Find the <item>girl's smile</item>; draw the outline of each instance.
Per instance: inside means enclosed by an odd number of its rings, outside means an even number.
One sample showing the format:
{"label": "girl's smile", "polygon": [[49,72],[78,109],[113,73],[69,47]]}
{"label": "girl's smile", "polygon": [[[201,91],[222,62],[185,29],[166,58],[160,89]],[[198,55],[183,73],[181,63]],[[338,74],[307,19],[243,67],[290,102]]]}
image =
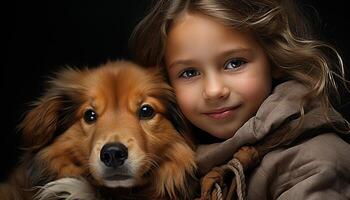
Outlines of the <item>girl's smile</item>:
{"label": "girl's smile", "polygon": [[207,112],[203,113],[206,115],[212,118],[217,120],[221,120],[233,117],[239,108],[240,105],[238,105],[236,106],[226,107],[218,109],[211,110]]}

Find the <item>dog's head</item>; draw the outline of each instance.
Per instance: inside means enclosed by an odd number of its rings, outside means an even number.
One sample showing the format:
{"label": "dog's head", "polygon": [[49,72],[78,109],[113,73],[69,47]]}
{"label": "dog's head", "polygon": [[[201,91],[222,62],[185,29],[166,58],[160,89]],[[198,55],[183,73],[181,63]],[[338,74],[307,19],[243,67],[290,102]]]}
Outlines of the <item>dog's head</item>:
{"label": "dog's head", "polygon": [[187,174],[192,174],[195,166],[194,161],[194,154],[184,134],[186,130],[186,125],[176,105],[174,93],[169,85],[162,78],[161,73],[144,69],[129,62],[119,61],[108,63],[100,68],[81,70],[67,69],[59,73],[56,78],[52,80],[46,93],[26,116],[21,125],[24,139],[34,157],[29,171],[33,184],[41,184],[59,178],[70,176],[78,176],[87,177],[96,184],[108,187],[131,187],[144,184],[153,184],[159,194],[169,193],[174,196],[176,190],[184,186]]}

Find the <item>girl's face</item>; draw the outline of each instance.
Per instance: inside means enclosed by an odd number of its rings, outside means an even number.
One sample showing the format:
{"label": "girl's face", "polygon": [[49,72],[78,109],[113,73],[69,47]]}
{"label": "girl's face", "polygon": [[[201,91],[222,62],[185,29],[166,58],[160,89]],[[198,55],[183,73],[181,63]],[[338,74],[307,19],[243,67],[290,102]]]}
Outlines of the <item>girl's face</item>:
{"label": "girl's face", "polygon": [[260,45],[250,33],[237,30],[233,30],[216,21],[212,18],[198,14],[184,14],[173,23],[169,31],[165,55],[165,61],[170,81],[175,90],[178,103],[182,111],[189,121],[199,128],[218,138],[225,139],[232,137],[239,128],[250,118],[254,115],[266,97],[270,94],[272,81],[270,65],[267,56]]}

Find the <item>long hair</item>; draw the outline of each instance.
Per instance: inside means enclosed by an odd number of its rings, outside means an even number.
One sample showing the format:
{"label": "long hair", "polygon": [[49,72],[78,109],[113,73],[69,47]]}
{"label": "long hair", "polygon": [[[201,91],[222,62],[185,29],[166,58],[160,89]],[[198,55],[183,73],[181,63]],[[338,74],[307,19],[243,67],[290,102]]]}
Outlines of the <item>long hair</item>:
{"label": "long hair", "polygon": [[327,110],[332,107],[333,100],[340,100],[337,84],[338,80],[346,88],[348,82],[345,78],[344,68],[342,59],[337,50],[327,43],[320,40],[313,34],[313,30],[308,19],[297,4],[292,0],[157,0],[148,14],[136,27],[130,38],[130,47],[136,61],[143,65],[150,66],[164,66],[163,58],[168,31],[173,21],[180,15],[185,12],[192,13],[198,13],[212,17],[228,27],[239,30],[246,30],[251,31],[264,49],[269,58],[272,68],[278,75],[278,79],[285,80],[296,80],[307,86],[310,90],[303,98],[302,104],[300,106],[300,112],[303,117],[304,105],[312,99],[319,99],[324,110],[325,116],[327,118]]}

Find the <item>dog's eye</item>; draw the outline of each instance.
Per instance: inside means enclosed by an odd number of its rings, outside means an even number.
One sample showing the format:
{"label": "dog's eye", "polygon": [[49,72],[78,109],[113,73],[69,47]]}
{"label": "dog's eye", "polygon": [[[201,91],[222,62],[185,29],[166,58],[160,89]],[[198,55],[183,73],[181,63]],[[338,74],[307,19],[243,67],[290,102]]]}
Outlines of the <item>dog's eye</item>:
{"label": "dog's eye", "polygon": [[150,119],[154,117],[155,113],[154,109],[149,105],[145,104],[146,105],[142,105],[139,111],[139,118],[142,119]]}
{"label": "dog's eye", "polygon": [[86,110],[88,111],[85,111],[84,115],[84,119],[86,123],[90,124],[95,122],[97,119],[97,114],[94,110],[90,109]]}

